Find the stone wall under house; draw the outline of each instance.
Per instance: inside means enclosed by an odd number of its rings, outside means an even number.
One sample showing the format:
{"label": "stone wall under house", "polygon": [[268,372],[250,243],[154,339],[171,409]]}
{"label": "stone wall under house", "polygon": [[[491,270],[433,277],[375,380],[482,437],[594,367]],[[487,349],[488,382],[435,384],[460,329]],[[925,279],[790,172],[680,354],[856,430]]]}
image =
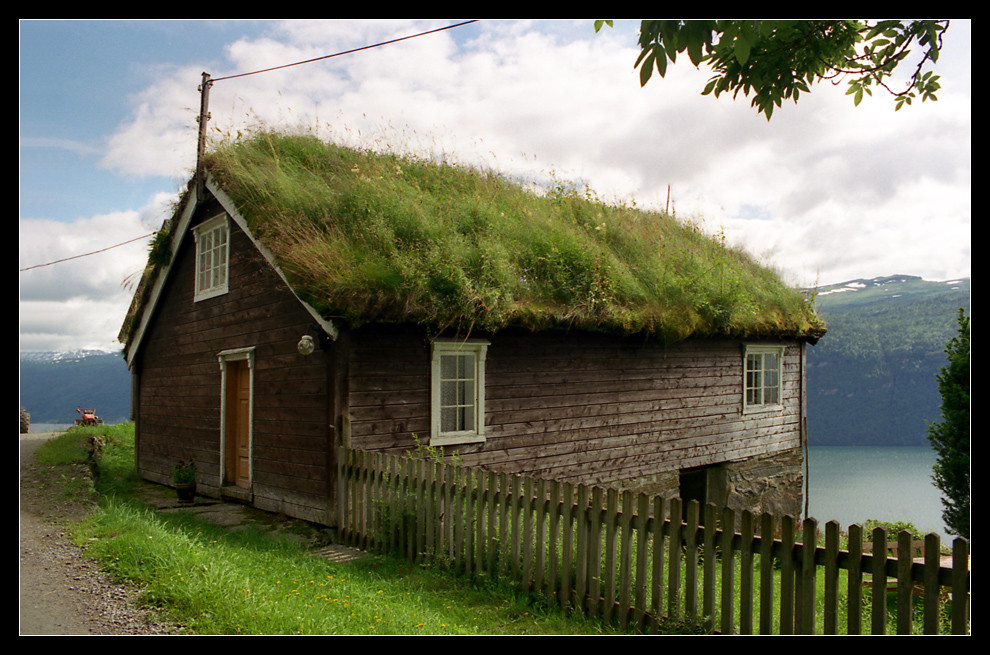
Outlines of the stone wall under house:
{"label": "stone wall under house", "polygon": [[674,498],[687,499],[686,489],[682,487],[684,477],[692,472],[704,471],[709,483],[707,499],[720,507],[727,506],[738,512],[748,510],[755,514],[768,513],[778,517],[787,515],[796,518],[802,517],[804,484],[803,453],[801,448],[794,448],[788,451],[744,460],[727,462],[697,469],[671,470],[632,480],[625,480],[612,485],[624,490],[661,496],[668,501]]}

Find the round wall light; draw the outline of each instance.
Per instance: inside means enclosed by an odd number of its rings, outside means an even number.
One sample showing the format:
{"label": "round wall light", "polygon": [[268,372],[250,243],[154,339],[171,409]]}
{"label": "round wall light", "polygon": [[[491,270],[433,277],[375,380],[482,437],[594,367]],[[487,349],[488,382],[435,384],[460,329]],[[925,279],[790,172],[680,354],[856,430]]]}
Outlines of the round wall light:
{"label": "round wall light", "polygon": [[316,344],[313,338],[309,335],[303,335],[297,345],[297,351],[304,356],[312,354],[316,349]]}

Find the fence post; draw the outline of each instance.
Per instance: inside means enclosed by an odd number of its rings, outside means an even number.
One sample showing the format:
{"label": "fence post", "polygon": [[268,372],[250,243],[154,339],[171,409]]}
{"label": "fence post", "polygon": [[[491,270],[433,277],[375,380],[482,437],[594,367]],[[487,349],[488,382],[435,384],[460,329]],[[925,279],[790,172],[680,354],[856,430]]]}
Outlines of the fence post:
{"label": "fence post", "polygon": [[912,600],[914,584],[911,572],[914,553],[913,536],[909,530],[902,530],[898,533],[897,540],[898,547],[897,559],[897,634],[912,634],[912,621],[913,605]]}
{"label": "fence post", "polygon": [[795,529],[793,517],[784,515],[781,522],[781,547],[780,556],[781,560],[780,579],[780,634],[794,634],[794,607],[795,603],[794,590],[795,583],[794,562]]}
{"label": "fence post", "polygon": [[924,591],[923,612],[923,634],[937,634],[939,630],[940,614],[940,588],[939,584],[940,556],[940,537],[934,533],[930,533],[925,537],[924,556],[923,587]]}
{"label": "fence post", "polygon": [[613,619],[616,593],[616,549],[618,505],[618,490],[610,487],[607,491],[605,522],[605,535],[604,572],[599,575],[604,575],[604,595],[601,609],[603,617],[606,623],[611,623]]}
{"label": "fence post", "polygon": [[760,634],[773,634],[773,595],[774,586],[773,582],[774,576],[773,552],[774,540],[774,517],[768,513],[764,513],[761,518],[760,543]]}
{"label": "fence post", "polygon": [[862,574],[863,560],[863,538],[862,527],[858,524],[851,524],[848,529],[847,549],[848,553],[847,576],[847,635],[859,635],[862,631],[862,608],[863,578]]}
{"label": "fence post", "polygon": [[632,493],[626,489],[622,495],[620,542],[621,546],[620,557],[620,588],[619,625],[623,631],[628,630],[629,615],[631,607],[631,594],[630,559],[632,555],[631,547],[632,502]]}
{"label": "fence post", "polygon": [[886,634],[886,585],[887,535],[884,527],[876,527],[872,533],[871,570],[872,576],[871,634]]}
{"label": "fence post", "polygon": [[588,569],[588,522],[589,518],[588,511],[589,488],[584,484],[578,486],[578,503],[575,509],[576,539],[577,539],[575,561],[575,594],[574,605],[584,613],[588,587],[587,573]]}
{"label": "fence post", "polygon": [[488,570],[486,564],[487,560],[486,551],[487,542],[486,537],[486,527],[485,518],[489,492],[488,485],[488,476],[485,471],[478,470],[476,474],[477,487],[475,499],[476,507],[475,553],[474,557],[475,563],[475,572],[478,577],[483,576]]}
{"label": "fence post", "polygon": [[685,603],[685,615],[688,620],[693,621],[697,620],[697,562],[698,558],[697,535],[699,524],[699,503],[695,500],[690,500],[687,505],[687,523],[685,539]]}
{"label": "fence post", "polygon": [[[663,591],[664,558],[665,542],[664,531],[665,521],[664,512],[665,500],[660,496],[655,496],[653,500],[652,536],[653,548],[653,553],[651,587],[651,600],[654,620],[659,621],[662,615],[664,590]],[[669,599],[669,587],[667,593]]]}
{"label": "fence post", "polygon": [[548,540],[545,535],[547,520],[547,509],[545,504],[546,494],[546,483],[542,478],[537,481],[535,502],[534,506],[536,530],[534,537],[536,546],[534,588],[542,594],[545,590],[546,558],[546,551]]}
{"label": "fence post", "polygon": [[735,588],[734,580],[735,560],[733,545],[733,539],[735,532],[735,513],[730,507],[725,507],[722,512],[721,527],[722,532],[720,545],[721,555],[721,634],[734,634],[734,610]]}
{"label": "fence post", "polygon": [[503,472],[498,475],[499,494],[498,513],[499,543],[499,549],[498,566],[500,574],[505,575],[509,569],[510,559],[510,544],[509,519],[511,514],[511,510],[509,502],[509,484],[508,475]]}
{"label": "fence post", "polygon": [[817,523],[815,519],[809,518],[803,522],[801,573],[801,591],[799,628],[801,633],[806,635],[815,634],[816,577],[815,559],[817,535]]}
{"label": "fence post", "polygon": [[715,576],[715,535],[717,527],[716,516],[716,508],[714,504],[708,503],[703,508],[704,515],[703,536],[703,616],[708,632],[713,632],[715,623],[714,610]]}
{"label": "fence post", "polygon": [[740,616],[739,633],[749,635],[753,633],[753,616],[754,608],[753,604],[754,588],[753,574],[754,570],[754,518],[752,512],[748,510],[743,510],[740,520],[740,532],[741,536],[740,551]]}
{"label": "fence post", "polygon": [[588,554],[586,561],[588,581],[588,599],[586,605],[588,617],[597,617],[601,599],[601,517],[603,492],[601,487],[596,486],[591,489],[591,506],[587,530],[588,534],[587,540]]}
{"label": "fence post", "polygon": [[547,592],[556,595],[560,593],[558,577],[561,573],[559,549],[561,547],[560,532],[561,506],[560,483],[556,481],[551,481],[548,500],[550,513],[548,520],[548,557],[546,577],[547,583]]}
{"label": "fence post", "polygon": [[647,579],[647,557],[650,533],[648,529],[649,517],[649,495],[640,492],[637,496],[638,505],[636,527],[637,546],[636,567],[636,592],[633,602],[636,608],[635,623],[637,631],[641,633],[645,631]]}
{"label": "fence post", "polygon": [[561,580],[560,584],[559,601],[562,607],[566,610],[572,606],[572,580],[574,569],[574,513],[575,501],[572,483],[566,481],[563,486],[562,498],[563,502],[561,522],[561,530],[562,556],[560,566]]}
{"label": "fence post", "polygon": [[487,569],[488,573],[494,577],[497,573],[499,544],[498,535],[498,518],[501,512],[501,506],[497,504],[498,485],[496,473],[490,470],[487,475],[488,510],[487,523],[488,546],[487,555],[488,564]]}
{"label": "fence post", "polygon": [[824,573],[824,595],[823,628],[824,634],[837,634],[838,628],[838,572],[839,540],[840,532],[838,523],[834,520],[826,522],[826,535]]}
{"label": "fence post", "polygon": [[952,572],[951,577],[952,581],[951,592],[952,596],[951,627],[952,634],[967,634],[967,626],[969,622],[969,608],[970,604],[969,583],[969,539],[958,537],[953,541],[952,554]]}
{"label": "fence post", "polygon": [[682,533],[683,518],[682,499],[675,498],[670,501],[669,524],[668,571],[667,604],[667,613],[670,618],[676,620],[681,616],[680,607],[681,565],[681,557],[683,548]]}
{"label": "fence post", "polygon": [[522,588],[527,591],[531,591],[533,587],[534,570],[533,553],[533,479],[527,476],[523,481],[523,492],[521,508],[522,514],[522,532],[521,536],[523,561],[522,580]]}

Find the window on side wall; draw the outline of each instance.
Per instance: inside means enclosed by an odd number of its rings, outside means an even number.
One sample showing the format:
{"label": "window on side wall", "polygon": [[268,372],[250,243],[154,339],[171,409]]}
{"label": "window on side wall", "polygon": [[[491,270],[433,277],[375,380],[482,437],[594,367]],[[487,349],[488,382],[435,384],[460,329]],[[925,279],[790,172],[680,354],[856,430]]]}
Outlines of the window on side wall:
{"label": "window on side wall", "polygon": [[224,294],[228,291],[229,230],[226,214],[221,214],[202,223],[193,230],[196,245],[195,288],[194,300],[198,301]]}
{"label": "window on side wall", "polygon": [[746,346],[744,357],[744,382],[743,405],[744,411],[755,411],[779,407],[782,402],[782,367],[784,346]]}
{"label": "window on side wall", "polygon": [[430,445],[446,445],[483,442],[484,438],[485,361],[488,343],[477,341],[438,341],[433,343],[431,372],[432,378],[431,388],[432,394],[431,412],[432,418]]}

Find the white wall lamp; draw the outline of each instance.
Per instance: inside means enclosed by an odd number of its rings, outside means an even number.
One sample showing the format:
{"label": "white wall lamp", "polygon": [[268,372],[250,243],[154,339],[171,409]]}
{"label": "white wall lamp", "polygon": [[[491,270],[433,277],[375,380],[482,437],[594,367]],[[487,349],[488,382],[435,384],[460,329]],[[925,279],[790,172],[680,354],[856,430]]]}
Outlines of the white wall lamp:
{"label": "white wall lamp", "polygon": [[307,356],[313,353],[317,348],[317,344],[314,338],[309,335],[302,336],[297,345],[297,350],[300,355]]}

